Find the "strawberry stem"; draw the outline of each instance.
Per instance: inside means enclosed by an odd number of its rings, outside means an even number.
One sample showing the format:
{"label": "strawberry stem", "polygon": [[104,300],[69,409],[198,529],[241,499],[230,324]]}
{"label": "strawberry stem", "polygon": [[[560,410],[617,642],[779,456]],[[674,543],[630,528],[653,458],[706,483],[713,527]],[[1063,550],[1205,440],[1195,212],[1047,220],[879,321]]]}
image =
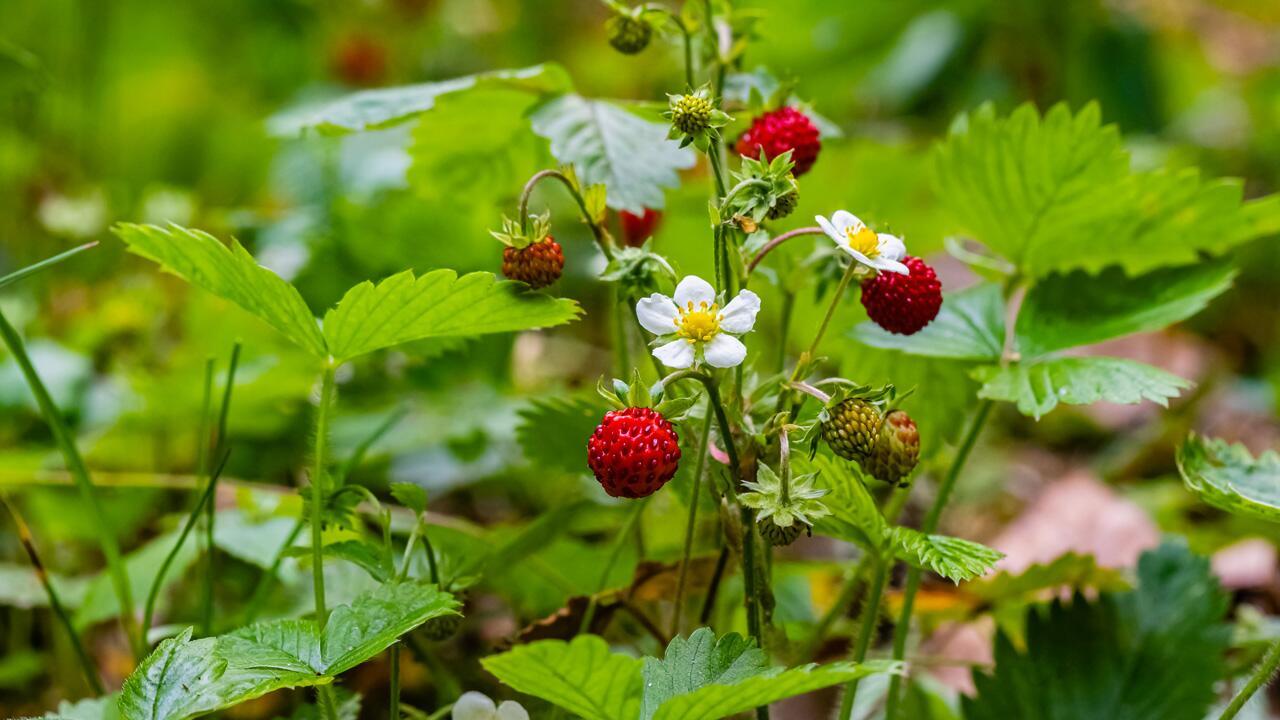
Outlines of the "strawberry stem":
{"label": "strawberry stem", "polygon": [[553,169],[545,169],[535,173],[526,183],[519,198],[519,221],[521,233],[528,233],[528,205],[532,192],[539,182],[548,178],[556,179],[567,188],[578,206],[584,220],[588,225],[597,244],[607,259],[613,260],[613,239],[605,228],[597,222],[587,208],[585,200],[577,188],[576,183],[561,171]]}

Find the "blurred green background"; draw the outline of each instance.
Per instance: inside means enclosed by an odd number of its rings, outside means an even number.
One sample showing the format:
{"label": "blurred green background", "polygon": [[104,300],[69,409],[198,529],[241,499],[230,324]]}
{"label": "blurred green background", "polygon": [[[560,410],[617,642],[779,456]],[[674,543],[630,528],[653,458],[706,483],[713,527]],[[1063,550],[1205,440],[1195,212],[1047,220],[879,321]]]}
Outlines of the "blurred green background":
{"label": "blurred green background", "polygon": [[[633,59],[614,52],[604,40],[605,7],[589,0],[210,0],[194,3],[141,0],[0,0],[0,274],[92,239],[102,246],[0,294],[0,306],[25,334],[37,364],[106,484],[112,517],[127,549],[138,547],[176,524],[187,500],[205,360],[216,357],[221,373],[235,339],[245,344],[230,420],[229,478],[291,487],[301,473],[314,371],[310,361],[253,319],[126,254],[107,229],[117,220],[178,223],[241,239],[262,262],[296,283],[318,313],[355,282],[407,269],[499,270],[500,246],[486,233],[510,213],[525,175],[553,163],[544,146],[458,170],[491,176],[485,192],[461,193],[411,180],[411,125],[339,138],[272,138],[266,119],[300,103],[353,91],[554,61],[567,68],[580,94],[654,102],[682,89],[679,47],[667,38]],[[903,235],[914,253],[938,258],[945,282],[966,277],[942,258],[944,225],[928,179],[929,149],[957,113],[989,100],[1005,112],[1019,104],[1100,101],[1105,119],[1121,126],[1138,165],[1201,165],[1207,175],[1240,175],[1250,196],[1280,191],[1280,4],[1270,0],[1013,0],[738,2],[762,14],[742,70],[766,65],[844,132],[827,139],[791,224],[844,207]],[[544,428],[547,440],[571,465],[550,470],[527,462],[516,439],[519,412],[531,396],[589,386],[610,369],[608,292],[594,278],[603,265],[563,195],[551,189],[534,198],[556,211],[569,265],[554,293],[579,299],[589,313],[582,322],[541,334],[417,346],[364,359],[344,373],[335,443],[342,457],[398,404],[411,410],[356,476],[377,489],[395,479],[423,483],[446,512],[485,526],[512,525],[574,498],[603,496],[572,464],[581,428]],[[1280,249],[1260,243],[1243,250],[1238,286],[1188,327],[1196,377],[1208,389],[1153,427],[1065,408],[1040,424],[1004,417],[1001,448],[966,498],[1008,515],[999,460],[1035,443],[1068,456],[1096,453],[1101,474],[1143,501],[1164,528],[1190,533],[1203,551],[1215,549],[1245,531],[1228,523],[1203,523],[1170,493],[1168,444],[1187,426],[1210,426],[1259,447],[1275,445],[1280,362]],[[99,568],[82,508],[60,475],[52,441],[11,359],[0,354],[0,487],[17,493],[54,570],[73,577]],[[43,667],[32,612],[10,597],[0,642],[0,711],[35,712],[75,692],[74,670]],[[672,193],[654,246],[686,272],[710,273],[706,168],[698,167]],[[527,581],[493,617],[493,636],[558,607],[566,593]],[[912,377],[912,366],[830,342],[849,370]],[[252,558],[229,559],[223,601],[230,606],[253,586]],[[244,486],[221,503],[249,516],[274,512]],[[416,142],[449,143],[453,133],[502,132],[497,121],[424,133]],[[15,568],[25,562],[8,524],[0,522],[0,558]],[[816,299],[806,295],[798,309],[793,339],[817,324]],[[751,346],[774,358],[778,328],[764,320]],[[568,540],[546,551],[550,562],[594,551],[587,543]],[[679,534],[658,531],[653,540],[656,556],[675,550]],[[584,538],[615,521],[609,513],[574,528]],[[861,318],[852,301],[842,311],[838,330]],[[590,587],[595,576],[567,580],[572,588]]]}

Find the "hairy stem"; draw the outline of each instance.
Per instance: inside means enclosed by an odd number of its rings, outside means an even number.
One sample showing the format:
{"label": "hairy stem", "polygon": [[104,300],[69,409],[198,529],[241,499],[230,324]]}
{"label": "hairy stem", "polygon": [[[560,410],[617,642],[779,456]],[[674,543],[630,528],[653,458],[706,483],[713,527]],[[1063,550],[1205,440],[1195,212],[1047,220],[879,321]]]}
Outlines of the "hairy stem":
{"label": "hairy stem", "polygon": [[692,550],[702,478],[705,470],[709,433],[712,421],[711,413],[708,413],[704,421],[699,443],[699,449],[695,469],[681,562],[678,578],[670,634],[673,638],[679,634],[688,571]]}
{"label": "hairy stem", "polygon": [[311,476],[311,533],[313,572],[313,586],[316,622],[322,629],[327,621],[327,610],[325,598],[323,555],[323,523],[326,504],[325,495],[325,476],[329,416],[333,401],[335,368],[333,362],[327,362],[322,373],[319,401],[315,417],[313,444],[313,466]]}
{"label": "hairy stem", "polygon": [[614,256],[613,249],[613,240],[606,228],[599,224],[590,213],[582,196],[571,179],[561,171],[552,169],[545,169],[534,174],[526,183],[522,191],[519,202],[519,222],[522,233],[528,231],[528,203],[533,190],[540,181],[549,178],[555,179],[562,183],[569,191],[578,206],[584,220],[588,225],[597,244],[607,259],[612,260]]}
{"label": "hairy stem", "polygon": [[786,232],[770,240],[752,257],[747,266],[748,276],[770,252],[782,244],[796,237],[808,235],[821,235],[825,233],[820,227],[805,227]]}
{"label": "hairy stem", "polygon": [[850,260],[849,264],[838,285],[817,332],[809,346],[807,354],[810,358],[814,357],[818,347],[843,296],[857,271],[858,265],[856,261]]}
{"label": "hairy stem", "polygon": [[[991,400],[984,400],[979,406],[967,432],[938,491],[937,495],[924,520],[921,529],[924,533],[931,533],[936,530],[943,510],[947,504],[956,482],[986,422],[993,404]],[[909,570],[903,596],[903,604],[894,630],[893,647],[893,659],[898,662],[904,658],[915,596],[919,589],[922,572],[914,567]],[[895,718],[898,707],[901,678],[897,674],[891,678],[886,707],[886,720]]]}
{"label": "hairy stem", "polygon": [[60,412],[35,369],[19,335],[4,315],[0,312],[0,336],[17,363],[56,441],[69,471],[90,511],[99,543],[107,562],[109,574],[119,603],[121,622],[135,657],[140,659],[144,650],[144,642],[139,632],[128,574],[115,536],[84,461]]}
{"label": "hairy stem", "polygon": [[1235,717],[1252,696],[1260,689],[1271,681],[1280,667],[1280,642],[1276,642],[1267,652],[1255,668],[1248,682],[1235,696],[1219,717],[1219,720],[1230,720]]}

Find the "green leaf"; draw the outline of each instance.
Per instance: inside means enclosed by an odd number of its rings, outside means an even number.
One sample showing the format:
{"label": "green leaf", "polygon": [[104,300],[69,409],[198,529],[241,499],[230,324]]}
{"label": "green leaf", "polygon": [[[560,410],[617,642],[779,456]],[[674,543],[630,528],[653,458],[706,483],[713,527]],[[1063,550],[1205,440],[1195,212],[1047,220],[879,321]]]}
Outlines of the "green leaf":
{"label": "green leaf", "polygon": [[1160,369],[1131,360],[1105,357],[1062,357],[1005,366],[988,366],[977,368],[972,375],[983,385],[979,392],[980,397],[1017,403],[1018,410],[1037,419],[1053,409],[1060,402],[1070,404],[1088,404],[1100,401],[1133,404],[1148,400],[1164,406],[1169,398],[1176,397],[1181,390],[1190,387],[1190,382]]}
{"label": "green leaf", "polygon": [[[326,543],[323,547],[323,553],[325,557],[344,560],[352,563],[364,570],[377,582],[386,582],[394,572],[387,562],[387,558],[381,547],[367,541],[355,539],[350,539]],[[313,555],[312,549],[308,546],[296,546],[285,550],[285,556],[297,558],[305,562],[309,562]]]}
{"label": "green leaf", "polygon": [[850,463],[824,455],[817,455],[811,460],[795,458],[796,472],[804,474],[817,472],[813,485],[829,492],[821,501],[830,511],[829,515],[815,519],[814,529],[817,533],[856,544],[867,550],[876,551],[881,547],[889,531],[889,527],[860,476]]}
{"label": "green leaf", "polygon": [[1110,591],[1127,589],[1127,583],[1117,570],[1099,566],[1092,555],[1081,555],[1071,552],[1061,556],[1048,563],[1034,564],[1018,573],[1003,572],[966,585],[965,592],[991,604],[1022,600],[1042,591],[1067,587],[1074,589],[1093,588]]}
{"label": "green leaf", "polygon": [[326,356],[325,343],[315,318],[295,288],[273,272],[257,264],[253,257],[233,238],[229,248],[209,234],[172,225],[162,228],[157,226],[120,223],[112,231],[127,244],[130,251],[160,264],[162,268],[207,291],[237,305],[266,322],[300,347],[318,357]]}
{"label": "green leaf", "polygon": [[66,700],[61,701],[56,712],[44,715],[42,720],[116,720],[120,717],[117,708],[117,694],[111,694],[105,696],[70,702]]}
{"label": "green leaf", "polygon": [[996,360],[1002,355],[1005,331],[1004,304],[1000,288],[992,283],[982,283],[961,291],[947,294],[937,317],[923,329],[913,335],[902,335],[890,333],[869,321],[861,323],[852,330],[851,336],[863,343],[877,348],[902,351],[910,355],[965,360]]}
{"label": "green leaf", "polygon": [[382,586],[359,597],[349,606],[340,606],[334,609],[324,630],[324,673],[331,675],[337,675],[363,662],[391,646],[397,638],[433,618],[446,615],[458,615],[459,602],[451,594],[441,590],[435,586],[413,582],[404,582]]}
{"label": "green leaf", "polygon": [[271,118],[268,123],[269,130],[275,135],[295,135],[311,128],[323,134],[341,134],[390,126],[432,109],[441,97],[478,88],[502,88],[523,91],[535,96],[564,93],[573,88],[567,73],[560,65],[549,63],[521,69],[494,71],[437,82],[361,91],[339,98],[285,111]]}
{"label": "green leaf", "polygon": [[393,497],[403,505],[419,513],[425,512],[427,508],[427,494],[425,489],[416,483],[406,482],[393,482],[390,487],[390,491]]}
{"label": "green leaf", "polygon": [[781,700],[843,683],[877,673],[896,673],[901,671],[901,664],[883,660],[859,663],[839,662],[824,665],[808,664],[789,669],[775,668],[730,685],[711,684],[665,702],[654,716],[654,720],[715,720],[732,716]]}
{"label": "green leaf", "polygon": [[1028,612],[1025,650],[1019,651],[1002,631],[996,638],[994,673],[974,672],[976,696],[962,698],[965,720],[1005,720],[1009,718],[1036,718],[1042,720],[1077,720],[1081,718],[1106,718],[1110,720],[1201,720],[1215,697],[1214,685],[1224,674],[1229,631],[1222,622],[1228,603],[1205,559],[1192,555],[1184,546],[1168,543],[1143,555],[1138,565],[1138,589],[1124,594],[1104,594],[1092,602],[1077,594],[1072,602],[1055,601],[1047,610]]}
{"label": "green leaf", "polygon": [[573,164],[583,185],[602,183],[607,187],[607,200],[609,207],[641,214],[645,208],[662,209],[665,204],[663,189],[679,186],[678,170],[690,168],[696,160],[691,150],[679,148],[676,142],[667,139],[668,126],[640,118],[623,108],[606,101],[592,100],[571,94],[550,101],[535,111],[531,118],[534,132],[550,140],[552,154],[562,163]]}
{"label": "green leaf", "polygon": [[538,697],[588,720],[634,720],[639,714],[642,689],[641,660],[611,652],[603,639],[594,635],[578,635],[572,641],[544,640],[517,647],[508,652],[483,658],[481,664],[502,682],[520,692]]}
{"label": "green leaf", "polygon": [[1160,329],[1195,315],[1214,298],[1231,287],[1235,272],[1227,262],[1210,262],[1190,266],[1158,270],[1131,278],[1118,268],[1110,268],[1094,276],[1081,272],[1052,275],[1040,281],[1028,291],[1019,313],[1016,330],[1018,348],[1024,359],[1039,357],[1054,351],[1090,344],[1135,333]]}
{"label": "green leaf", "polygon": [[933,572],[958,584],[988,573],[1005,554],[980,544],[949,536],[926,534],[907,527],[893,527],[889,536],[892,550],[897,558],[919,569]]}
{"label": "green leaf", "polygon": [[752,676],[765,672],[769,666],[767,655],[751,641],[733,632],[717,639],[713,630],[704,627],[696,630],[686,639],[678,636],[670,641],[662,660],[646,656],[643,667],[644,691],[640,714],[641,720],[651,720],[662,704],[668,700],[694,691],[711,684],[731,685]]}
{"label": "green leaf", "polygon": [[576,302],[531,292],[522,284],[508,281],[497,281],[491,273],[477,272],[459,277],[453,270],[442,269],[429,272],[416,278],[410,270],[398,273],[375,285],[366,281],[350,289],[336,306],[325,314],[324,335],[331,355],[339,362],[397,344],[433,337],[468,336],[515,331],[564,324],[577,318],[582,310]]}
{"label": "green leaf", "polygon": [[534,399],[528,406],[518,411],[520,420],[516,430],[516,436],[527,460],[535,467],[560,470],[572,474],[587,473],[586,456],[586,444],[608,408],[598,395],[592,394],[564,398],[548,397]]}
{"label": "green leaf", "polygon": [[1203,437],[1192,433],[1177,450],[1177,464],[1186,486],[1208,504],[1234,514],[1248,516],[1271,522],[1280,522],[1280,455],[1273,451],[1266,451],[1255,459],[1244,446],[1229,444],[1223,440]]}
{"label": "green leaf", "polygon": [[1042,118],[1031,104],[1019,108],[1006,118],[998,118],[990,105],[957,119],[947,140],[936,149],[934,160],[935,189],[962,229],[1011,262],[1027,277],[1041,277],[1055,271],[1074,269],[1097,271],[1114,264],[1133,274],[1168,265],[1197,263],[1202,253],[1217,255],[1264,232],[1268,223],[1243,209],[1241,183],[1235,180],[1203,181],[1195,169],[1134,173],[1115,127],[1102,125],[1098,106],[1091,103],[1073,115],[1065,105],[1056,105]]}

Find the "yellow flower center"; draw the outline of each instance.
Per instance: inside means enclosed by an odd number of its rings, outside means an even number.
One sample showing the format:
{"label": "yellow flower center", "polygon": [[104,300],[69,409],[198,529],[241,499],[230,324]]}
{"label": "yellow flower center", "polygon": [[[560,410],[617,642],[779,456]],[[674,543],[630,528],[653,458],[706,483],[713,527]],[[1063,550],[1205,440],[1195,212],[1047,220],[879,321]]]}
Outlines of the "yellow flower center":
{"label": "yellow flower center", "polygon": [[695,307],[693,302],[689,301],[684,308],[678,308],[679,316],[675,321],[678,335],[690,343],[710,341],[719,331],[719,312],[718,305],[701,302]]}
{"label": "yellow flower center", "polygon": [[846,232],[850,248],[868,258],[874,258],[880,255],[878,235],[865,225],[855,231],[851,226]]}

